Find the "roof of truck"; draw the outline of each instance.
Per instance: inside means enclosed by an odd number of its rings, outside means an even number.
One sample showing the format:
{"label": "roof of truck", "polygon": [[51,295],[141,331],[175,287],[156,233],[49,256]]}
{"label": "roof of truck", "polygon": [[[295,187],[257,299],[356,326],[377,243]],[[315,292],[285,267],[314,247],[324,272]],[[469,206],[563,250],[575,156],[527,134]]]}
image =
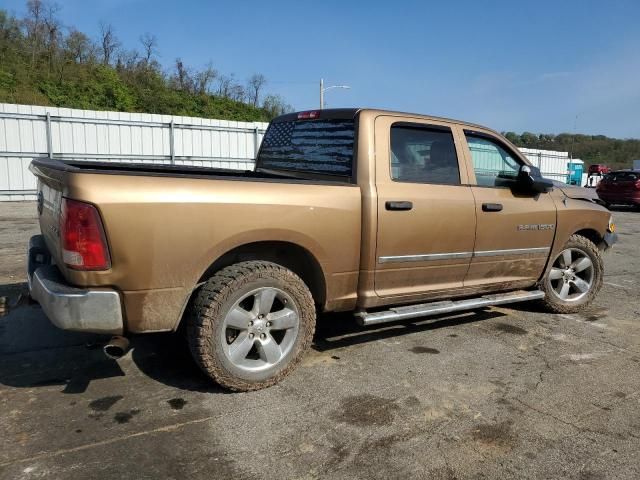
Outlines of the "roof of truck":
{"label": "roof of truck", "polygon": [[449,118],[423,114],[372,108],[342,108],[322,109],[300,111],[289,113],[277,117],[271,122],[278,122],[299,120],[299,114],[309,114],[313,112],[313,116],[304,119],[349,119],[353,118],[359,113],[364,111],[382,115],[386,115],[407,116],[421,119],[441,121],[458,124],[474,128],[479,128],[492,131],[493,130],[485,126],[464,121]]}

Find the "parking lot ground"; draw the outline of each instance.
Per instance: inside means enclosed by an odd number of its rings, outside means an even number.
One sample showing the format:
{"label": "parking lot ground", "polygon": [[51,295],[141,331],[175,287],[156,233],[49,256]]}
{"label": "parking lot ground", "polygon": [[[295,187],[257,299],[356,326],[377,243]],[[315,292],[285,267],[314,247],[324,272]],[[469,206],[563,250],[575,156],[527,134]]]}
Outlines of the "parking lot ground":
{"label": "parking lot ground", "polygon": [[[116,363],[103,357],[97,337],[59,331],[50,325],[37,305],[23,305],[0,320],[0,479],[61,478],[137,478],[339,479],[350,478],[514,478],[639,479],[640,467],[640,212],[616,211],[621,243],[605,255],[606,273],[604,287],[592,309],[580,315],[557,315],[541,312],[535,304],[523,304],[376,328],[359,329],[349,315],[321,316],[314,345],[299,368],[278,386],[252,393],[225,393],[201,375],[176,335],[159,334],[134,337],[132,351]],[[14,299],[25,286],[25,250],[29,236],[38,232],[33,203],[0,203],[0,294]]]}

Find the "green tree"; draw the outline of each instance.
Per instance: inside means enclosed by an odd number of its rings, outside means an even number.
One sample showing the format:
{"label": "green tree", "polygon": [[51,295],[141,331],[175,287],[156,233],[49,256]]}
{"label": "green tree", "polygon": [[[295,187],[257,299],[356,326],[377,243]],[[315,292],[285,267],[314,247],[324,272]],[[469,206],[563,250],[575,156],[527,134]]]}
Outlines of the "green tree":
{"label": "green tree", "polygon": [[[158,61],[158,41],[152,33],[145,33],[139,37],[143,53],[124,47],[116,36],[113,25],[101,24],[100,36],[95,40],[73,27],[66,28],[58,18],[59,8],[46,0],[27,0],[25,17],[17,18],[0,9],[0,102],[44,105],[101,110],[131,111],[249,121],[266,121],[288,108],[285,101],[278,97],[262,95],[266,79],[260,73],[251,77],[247,88],[237,82],[234,76],[219,73],[210,62],[203,70],[195,69],[177,60],[174,74],[166,74]],[[215,81],[218,85],[217,91],[213,93]],[[263,96],[263,105],[258,104]]]}

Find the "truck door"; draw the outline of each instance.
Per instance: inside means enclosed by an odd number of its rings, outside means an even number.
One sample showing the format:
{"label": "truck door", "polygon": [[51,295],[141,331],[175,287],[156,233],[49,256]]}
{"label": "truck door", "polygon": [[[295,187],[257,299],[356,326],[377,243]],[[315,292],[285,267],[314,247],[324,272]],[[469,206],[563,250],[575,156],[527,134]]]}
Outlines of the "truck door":
{"label": "truck door", "polygon": [[476,287],[484,285],[501,284],[506,288],[530,285],[540,277],[545,266],[555,234],[556,210],[553,200],[549,194],[522,194],[514,191],[515,182],[520,166],[525,162],[509,146],[497,137],[487,132],[463,130],[467,145],[465,152],[473,168],[472,190],[475,200],[476,222],[476,238],[473,257],[464,283],[465,287]]}
{"label": "truck door", "polygon": [[377,206],[378,225],[376,251],[375,290],[377,295],[383,297],[397,296],[408,299],[424,297],[436,292],[461,287],[469,265],[474,245],[475,225],[475,209],[473,195],[467,180],[467,174],[460,151],[462,147],[454,135],[450,123],[390,116],[379,116],[375,122],[375,139]]}

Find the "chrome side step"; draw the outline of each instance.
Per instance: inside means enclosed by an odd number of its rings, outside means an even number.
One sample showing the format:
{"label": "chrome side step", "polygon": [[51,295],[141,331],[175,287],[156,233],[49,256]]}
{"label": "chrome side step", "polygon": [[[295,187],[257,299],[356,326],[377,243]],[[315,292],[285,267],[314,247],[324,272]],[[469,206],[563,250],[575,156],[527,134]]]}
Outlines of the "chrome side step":
{"label": "chrome side step", "polygon": [[499,294],[487,295],[475,298],[453,301],[449,300],[415,305],[394,307],[388,310],[369,313],[370,312],[359,312],[355,314],[357,321],[360,325],[365,326],[434,315],[469,310],[489,306],[541,299],[546,295],[541,290],[528,291],[520,290],[511,292]]}

